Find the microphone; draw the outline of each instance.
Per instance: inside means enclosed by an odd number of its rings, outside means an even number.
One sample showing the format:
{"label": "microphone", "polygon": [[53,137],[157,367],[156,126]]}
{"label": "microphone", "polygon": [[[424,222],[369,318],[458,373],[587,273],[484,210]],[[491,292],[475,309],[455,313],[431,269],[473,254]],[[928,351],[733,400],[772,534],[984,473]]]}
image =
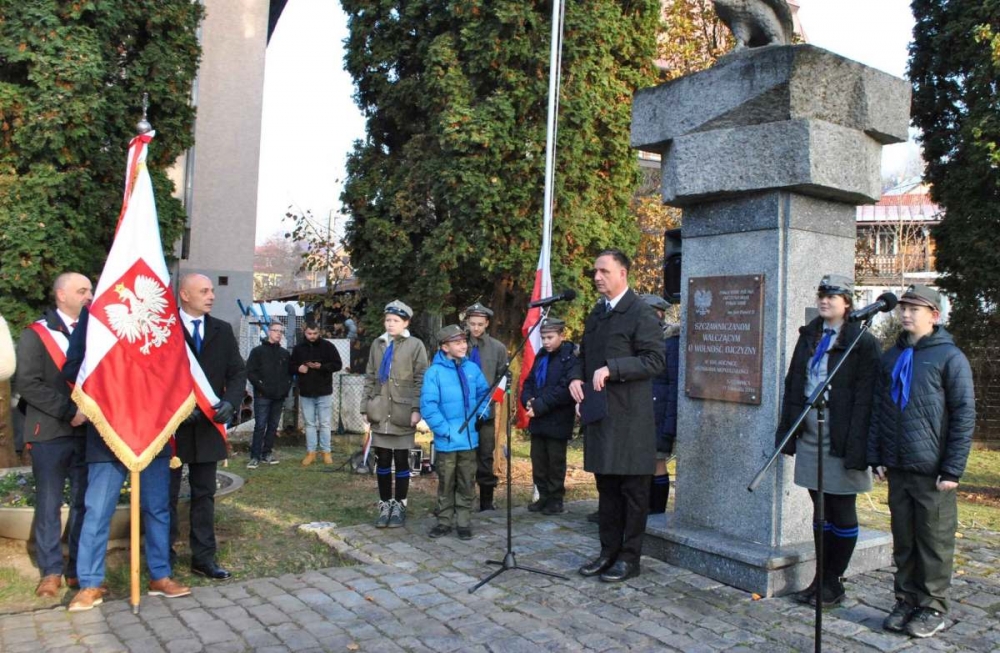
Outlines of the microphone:
{"label": "microphone", "polygon": [[561,293],[549,297],[536,300],[529,303],[529,308],[541,307],[548,306],[557,302],[564,301],[571,301],[575,299],[577,294],[573,289],[565,289]]}
{"label": "microphone", "polygon": [[848,322],[853,322],[866,320],[880,312],[888,312],[894,309],[899,302],[897,296],[892,293],[889,292],[881,294],[875,302],[863,308],[851,312],[848,317]]}

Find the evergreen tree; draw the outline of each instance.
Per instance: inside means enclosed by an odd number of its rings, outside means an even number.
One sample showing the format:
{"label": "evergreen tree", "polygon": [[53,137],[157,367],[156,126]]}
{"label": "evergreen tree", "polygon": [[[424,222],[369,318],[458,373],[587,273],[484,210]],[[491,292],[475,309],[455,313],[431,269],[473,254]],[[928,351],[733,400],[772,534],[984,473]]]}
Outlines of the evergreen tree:
{"label": "evergreen tree", "polygon": [[[367,117],[367,136],[349,156],[343,202],[350,220],[345,233],[353,264],[376,310],[393,297],[403,298],[419,312],[442,313],[447,319],[477,298],[493,306],[502,338],[518,330],[534,275],[541,235],[551,4],[534,0],[458,0],[447,3],[430,0],[341,0],[349,18],[346,67],[357,83],[356,100]],[[635,153],[628,147],[632,92],[653,83],[659,4],[656,0],[584,0],[567,3],[561,85],[552,259],[553,284],[587,291],[568,311],[570,318],[581,316],[594,292],[585,272],[600,249],[611,246],[634,250],[639,234],[629,205],[639,178]]]}
{"label": "evergreen tree", "polygon": [[910,47],[909,76],[913,85],[912,115],[914,125],[920,129],[926,164],[925,180],[932,185],[932,197],[946,212],[941,224],[935,231],[937,268],[942,274],[940,283],[953,299],[951,326],[965,341],[994,337],[1000,322],[996,312],[1000,301],[1000,157],[996,154],[1000,136],[1000,101],[997,96],[1000,65],[992,38],[1000,29],[1000,0],[913,0],[912,7],[915,19],[914,39]]}
{"label": "evergreen tree", "polygon": [[34,319],[50,302],[49,289],[56,275],[69,269],[93,276],[101,271],[120,211],[127,146],[141,113],[142,94],[149,93],[149,119],[158,132],[147,159],[156,193],[163,243],[172,244],[183,229],[184,215],[180,202],[172,197],[173,185],[164,171],[192,144],[193,109],[188,102],[201,51],[195,33],[203,13],[202,4],[185,0],[159,0],[153,3],[136,0],[61,2],[54,0],[6,1],[0,11],[0,311],[17,326]]}

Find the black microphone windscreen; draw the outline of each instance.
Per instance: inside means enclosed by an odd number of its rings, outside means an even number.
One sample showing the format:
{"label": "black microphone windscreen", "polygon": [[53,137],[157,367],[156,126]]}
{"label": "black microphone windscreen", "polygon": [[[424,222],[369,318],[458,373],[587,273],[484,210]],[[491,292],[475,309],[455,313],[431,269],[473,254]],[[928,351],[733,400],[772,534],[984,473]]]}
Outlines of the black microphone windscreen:
{"label": "black microphone windscreen", "polygon": [[576,298],[577,294],[574,289],[565,289],[562,294],[566,300],[571,301]]}
{"label": "black microphone windscreen", "polygon": [[886,305],[885,311],[887,312],[892,310],[898,305],[899,301],[898,297],[894,294],[890,292],[886,292],[879,296],[878,301],[884,301]]}

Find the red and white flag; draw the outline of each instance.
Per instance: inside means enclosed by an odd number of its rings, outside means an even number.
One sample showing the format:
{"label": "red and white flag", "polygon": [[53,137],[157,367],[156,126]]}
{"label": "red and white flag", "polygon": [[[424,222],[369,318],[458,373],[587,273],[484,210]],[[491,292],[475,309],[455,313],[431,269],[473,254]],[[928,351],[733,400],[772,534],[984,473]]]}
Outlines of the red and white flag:
{"label": "red and white flag", "polygon": [[[516,423],[518,428],[527,428],[529,420],[525,406],[520,402],[521,390],[525,381],[530,374],[536,357],[542,349],[540,330],[535,329],[525,347],[522,359],[522,365],[517,390],[517,418]],[[548,238],[543,239],[531,297],[531,302],[552,295],[552,285],[550,271],[550,251]],[[522,336],[527,336],[532,327],[541,319],[541,308],[536,307],[529,309],[522,327]]]}
{"label": "red and white flag", "polygon": [[73,393],[74,400],[98,430],[109,447],[130,471],[142,471],[156,455],[197,404],[208,417],[219,401],[187,343],[162,249],[152,184],[146,165],[147,148],[155,132],[134,137],[130,144],[123,205],[113,243],[90,308],[85,357]]}

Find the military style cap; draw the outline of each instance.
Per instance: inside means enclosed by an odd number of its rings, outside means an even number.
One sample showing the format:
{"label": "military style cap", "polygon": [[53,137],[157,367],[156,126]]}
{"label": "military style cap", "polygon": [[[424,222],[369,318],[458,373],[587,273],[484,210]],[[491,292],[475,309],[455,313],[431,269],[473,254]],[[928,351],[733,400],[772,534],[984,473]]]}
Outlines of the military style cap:
{"label": "military style cap", "polygon": [[934,289],[925,285],[915,284],[909,286],[903,295],[899,300],[899,303],[906,303],[926,306],[934,310],[940,311],[942,298],[940,293]]}
{"label": "military style cap", "polygon": [[667,311],[670,305],[664,298],[654,294],[644,294],[640,296],[645,303],[656,310]]}
{"label": "military style cap", "polygon": [[559,318],[550,317],[543,320],[539,328],[539,332],[556,331],[560,332],[564,330],[565,326],[565,322]]}
{"label": "military style cap", "polygon": [[411,308],[401,301],[395,300],[385,306],[384,313],[396,315],[403,318],[405,320],[409,320],[412,318],[413,312]]}
{"label": "military style cap", "polygon": [[842,295],[849,298],[853,298],[854,288],[854,280],[845,275],[835,274],[826,274],[820,281],[817,291],[822,294],[829,295]]}
{"label": "military style cap", "polygon": [[437,332],[437,339],[439,344],[443,344],[447,342],[466,339],[466,334],[464,330],[457,325],[452,324],[444,327]]}
{"label": "military style cap", "polygon": [[465,309],[465,314],[466,318],[475,315],[480,315],[489,318],[493,318],[493,311],[480,303],[477,302]]}

